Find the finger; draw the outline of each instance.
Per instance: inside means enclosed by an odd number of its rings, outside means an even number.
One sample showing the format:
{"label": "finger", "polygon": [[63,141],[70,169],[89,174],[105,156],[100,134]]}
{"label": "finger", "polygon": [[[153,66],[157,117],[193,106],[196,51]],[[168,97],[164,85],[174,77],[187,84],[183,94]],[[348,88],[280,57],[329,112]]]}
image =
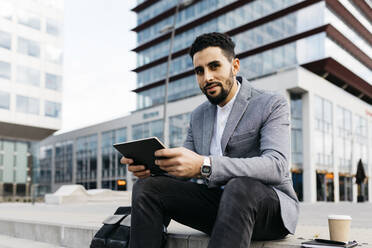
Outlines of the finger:
{"label": "finger", "polygon": [[127,158],[123,156],[120,161],[121,164],[132,164],[134,162],[133,159]]}
{"label": "finger", "polygon": [[141,178],[145,177],[150,176],[150,170],[143,170],[145,171],[135,172],[134,175],[136,176],[140,178]]}
{"label": "finger", "polygon": [[157,157],[172,157],[179,156],[180,154],[180,148],[169,148],[167,149],[161,149],[156,151],[154,155]]}
{"label": "finger", "polygon": [[173,158],[167,159],[159,159],[155,160],[155,164],[159,166],[171,166],[180,165],[181,163],[180,164],[180,159],[177,157]]}
{"label": "finger", "polygon": [[178,166],[160,166],[160,170],[161,169],[169,173],[169,172],[173,173],[178,172]]}
{"label": "finger", "polygon": [[143,171],[146,169],[145,166],[141,165],[130,165],[132,166],[128,166],[128,171],[132,172],[136,172]]}

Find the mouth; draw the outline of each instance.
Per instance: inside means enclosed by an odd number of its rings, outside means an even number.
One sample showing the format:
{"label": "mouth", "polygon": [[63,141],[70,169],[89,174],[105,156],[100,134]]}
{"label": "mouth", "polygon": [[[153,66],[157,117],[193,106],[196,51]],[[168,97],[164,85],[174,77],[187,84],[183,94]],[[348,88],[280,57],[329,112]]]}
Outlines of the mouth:
{"label": "mouth", "polygon": [[204,88],[205,92],[212,93],[213,95],[214,91],[216,91],[217,87],[220,86],[218,83],[210,83],[212,84],[207,84]]}

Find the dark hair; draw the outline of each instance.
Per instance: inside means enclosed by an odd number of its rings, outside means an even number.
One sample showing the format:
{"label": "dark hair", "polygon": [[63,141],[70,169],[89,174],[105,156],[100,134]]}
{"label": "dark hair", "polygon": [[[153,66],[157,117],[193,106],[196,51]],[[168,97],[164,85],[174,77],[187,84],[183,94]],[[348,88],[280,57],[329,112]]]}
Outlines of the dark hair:
{"label": "dark hair", "polygon": [[189,52],[189,56],[190,54],[192,61],[193,59],[194,54],[208,47],[217,47],[221,48],[224,54],[228,59],[232,59],[235,58],[235,51],[234,53],[235,44],[232,40],[228,35],[221,33],[214,32],[210,33],[206,33],[201,35],[196,38],[191,46]]}

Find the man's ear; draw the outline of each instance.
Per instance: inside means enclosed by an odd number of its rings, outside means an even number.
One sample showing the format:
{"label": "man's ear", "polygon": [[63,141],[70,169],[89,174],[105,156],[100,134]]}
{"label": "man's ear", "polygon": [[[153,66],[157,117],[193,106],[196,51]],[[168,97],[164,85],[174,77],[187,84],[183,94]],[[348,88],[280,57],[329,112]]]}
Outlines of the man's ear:
{"label": "man's ear", "polygon": [[232,71],[234,76],[238,75],[237,74],[240,70],[240,60],[238,58],[234,58],[232,62]]}

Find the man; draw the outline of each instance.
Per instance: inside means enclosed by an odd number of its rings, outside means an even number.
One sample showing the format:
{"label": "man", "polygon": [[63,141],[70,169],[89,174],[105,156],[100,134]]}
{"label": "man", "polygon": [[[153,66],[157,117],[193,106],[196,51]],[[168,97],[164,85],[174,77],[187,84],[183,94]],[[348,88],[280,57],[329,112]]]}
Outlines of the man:
{"label": "man", "polygon": [[127,169],[140,179],[134,185],[132,196],[132,219],[130,247],[161,247],[163,224],[168,225],[170,218],[210,235],[209,247],[249,247],[251,240],[267,240],[284,238],[288,233],[294,233],[299,213],[298,201],[289,176],[288,161],[290,151],[289,146],[289,113],[287,101],[283,96],[255,89],[243,78],[237,77],[240,67],[239,59],[235,58],[234,49],[235,45],[229,36],[219,33],[210,33],[198,36],[190,48],[190,53],[199,87],[209,100],[204,103],[192,112],[187,138],[184,147],[156,151],[155,156],[164,158],[154,163],[171,175],[182,178],[204,178],[207,184],[199,184],[170,177],[162,176],[151,177],[150,172],[141,165],[133,165],[131,158],[122,158],[121,163],[130,165]]}

